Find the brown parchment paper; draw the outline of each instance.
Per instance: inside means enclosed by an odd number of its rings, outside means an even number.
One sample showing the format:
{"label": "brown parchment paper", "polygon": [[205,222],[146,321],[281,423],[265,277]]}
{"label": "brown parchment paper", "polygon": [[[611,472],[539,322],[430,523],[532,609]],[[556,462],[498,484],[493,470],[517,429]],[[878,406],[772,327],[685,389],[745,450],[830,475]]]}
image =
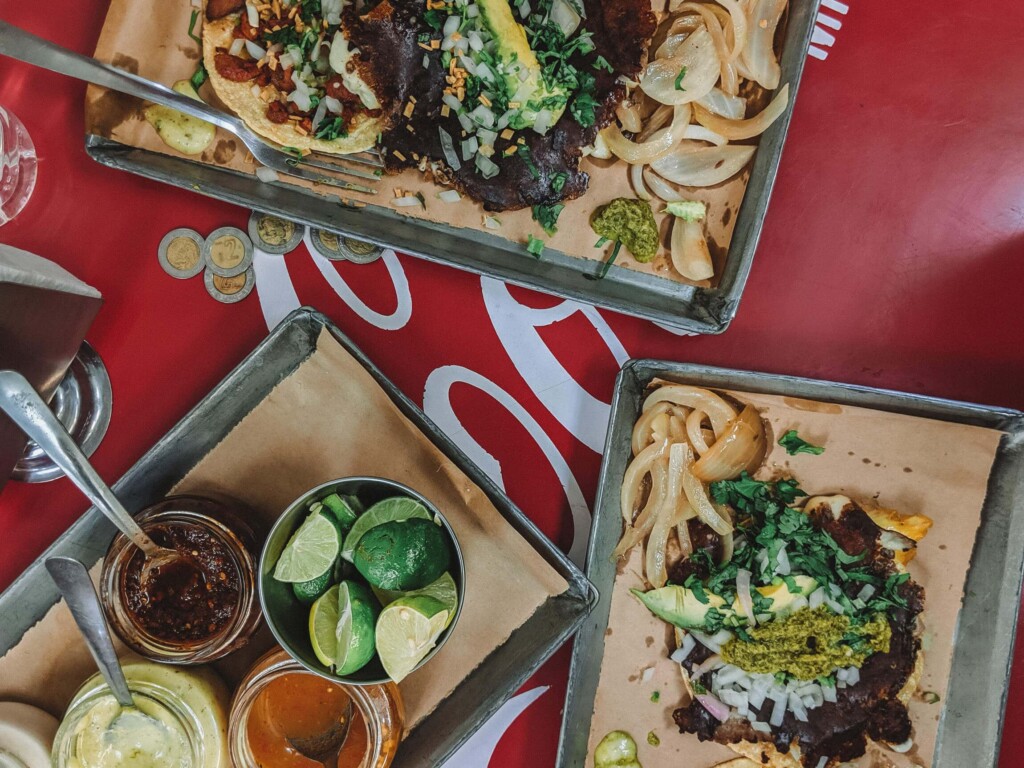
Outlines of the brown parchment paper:
{"label": "brown parchment paper", "polygon": [[[923,625],[924,671],[919,690],[909,705],[914,731],[914,747],[906,756],[884,751],[886,761],[873,761],[871,753],[853,765],[931,765],[951,664],[953,636],[988,479],[1001,435],[999,431],[853,407],[735,391],[734,398],[757,405],[773,430],[772,445],[762,476],[793,475],[808,494],[842,493],[865,505],[928,515],[935,522],[909,566],[911,575],[926,591]],[[679,733],[670,715],[685,695],[677,665],[667,658],[672,629],[651,614],[628,591],[643,586],[641,553],[636,549],[620,568],[614,585],[606,641],[589,742],[590,755],[605,733],[619,728],[631,733],[638,744],[640,761],[644,768],[705,768],[737,756],[729,748]],[[787,429],[797,429],[801,437],[826,449],[822,455],[789,455],[775,442]],[[925,690],[940,693],[940,704],[926,704],[919,694]],[[648,745],[647,736],[652,730],[660,740],[659,747]],[[654,690],[661,692],[658,703],[650,701]]]}
{"label": "brown parchment paper", "polygon": [[[96,58],[167,85],[193,75],[199,59],[199,47],[187,34],[193,6],[186,0],[111,0],[95,53]],[[493,214],[501,223],[500,230],[483,230],[516,243],[526,243],[530,234],[544,238],[548,247],[579,258],[604,259],[608,249],[594,249],[597,238],[588,222],[593,211],[616,197],[636,197],[628,181],[628,166],[621,162],[584,160],[583,169],[591,175],[589,191],[579,200],[568,201],[559,219],[557,234],[548,237],[532,218],[531,210]],[[441,188],[423,179],[422,174],[410,170],[382,179],[379,196],[344,191],[344,199],[388,208],[397,214],[481,231],[484,212],[481,205],[465,197],[457,203],[445,203],[436,197]],[[163,143],[142,116],[143,101],[90,86],[86,101],[86,131],[126,145],[178,157],[184,157]],[[721,275],[738,210],[750,175],[747,169],[732,179],[715,187],[689,190],[688,195],[709,205],[706,231],[717,275]],[[219,128],[213,145],[197,159],[203,163],[254,174],[255,166],[242,143]],[[669,217],[658,215],[664,248],[649,264],[641,264],[625,254],[616,264],[682,283],[689,283],[671,268],[668,255]],[[416,207],[395,208],[390,202],[397,187],[410,194],[422,193],[427,202],[426,210]],[[282,177],[282,181],[308,188],[340,201],[343,194],[323,185]],[[200,90],[204,100],[222,107],[208,83]],[[656,12],[664,8],[664,0],[651,0]]]}
{"label": "brown parchment paper", "polygon": [[[279,385],[173,489],[173,493],[225,493],[248,504],[267,527],[297,497],[315,485],[344,476],[374,475],[392,478],[419,491],[443,511],[457,535],[466,561],[466,586],[462,615],[447,643],[430,662],[401,683],[408,731],[416,725],[498,646],[549,598],[567,591],[568,583],[509,525],[481,491],[407,420],[373,379],[325,330],[313,355]],[[96,670],[64,603],[58,603],[0,662],[0,699],[20,700],[40,706],[59,717],[76,688]],[[254,659],[273,643],[265,627],[253,642],[216,666],[230,685],[237,682]]]}

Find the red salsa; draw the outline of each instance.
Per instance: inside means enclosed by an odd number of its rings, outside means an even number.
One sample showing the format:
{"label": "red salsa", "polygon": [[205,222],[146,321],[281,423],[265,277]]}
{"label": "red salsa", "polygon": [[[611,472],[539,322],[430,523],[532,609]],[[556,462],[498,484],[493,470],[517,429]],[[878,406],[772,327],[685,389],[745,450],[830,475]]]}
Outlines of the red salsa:
{"label": "red salsa", "polygon": [[147,533],[158,544],[175,550],[183,555],[182,559],[157,569],[144,580],[140,579],[145,556],[138,550],[129,562],[122,578],[122,591],[124,605],[133,622],[147,634],[167,643],[189,645],[204,641],[225,630],[239,609],[241,582],[238,567],[226,544],[216,535],[204,527],[193,523],[171,522],[146,527]]}

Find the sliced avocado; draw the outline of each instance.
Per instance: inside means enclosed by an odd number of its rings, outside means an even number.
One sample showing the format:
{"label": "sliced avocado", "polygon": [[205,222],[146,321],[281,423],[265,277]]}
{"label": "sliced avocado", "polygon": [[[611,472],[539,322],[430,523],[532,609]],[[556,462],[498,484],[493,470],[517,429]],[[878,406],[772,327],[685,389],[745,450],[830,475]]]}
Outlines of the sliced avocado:
{"label": "sliced avocado", "polygon": [[[796,592],[791,590],[786,583],[757,587],[756,590],[763,596],[772,600],[769,612],[776,614],[787,612],[796,598],[802,596],[807,598],[818,586],[816,580],[808,576],[798,575],[791,578],[797,587]],[[733,610],[738,612],[739,608],[738,600],[733,605]]]}
{"label": "sliced avocado", "polygon": [[[505,66],[504,77],[509,101],[519,104],[520,113],[509,122],[509,127],[517,130],[533,126],[541,109],[547,109],[553,114],[550,124],[554,125],[564,112],[570,94],[560,86],[551,87],[544,80],[538,60],[528,41],[524,27],[515,20],[509,0],[478,0],[477,4],[484,24],[495,40],[497,54]],[[529,75],[524,79],[520,76],[524,68]]]}
{"label": "sliced avocado", "polygon": [[[715,608],[726,617],[743,615],[738,598],[730,606],[726,606],[724,598],[706,591],[707,603],[698,599],[694,591],[678,585],[672,585],[645,592],[636,589],[630,590],[651,612],[673,625],[685,629],[700,630],[704,628],[707,611],[711,608]],[[818,587],[817,582],[813,578],[801,575],[792,577],[797,589],[792,592],[785,583],[755,588],[761,595],[772,600],[770,612],[774,614],[786,613],[798,596],[806,597]]]}
{"label": "sliced avocado", "polygon": [[699,629],[703,628],[707,611],[713,607],[721,611],[728,612],[724,599],[715,594],[707,593],[708,602],[704,603],[699,600],[693,591],[679,585],[672,585],[645,592],[634,589],[630,591],[654,614],[673,625],[686,629]]}

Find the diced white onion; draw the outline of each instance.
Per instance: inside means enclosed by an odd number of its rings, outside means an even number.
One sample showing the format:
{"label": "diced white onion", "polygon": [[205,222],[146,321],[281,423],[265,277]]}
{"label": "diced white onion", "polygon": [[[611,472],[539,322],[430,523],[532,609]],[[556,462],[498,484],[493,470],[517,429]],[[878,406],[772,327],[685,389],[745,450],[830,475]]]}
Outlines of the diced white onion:
{"label": "diced white onion", "polygon": [[778,552],[777,559],[778,565],[776,571],[777,575],[784,576],[791,574],[791,568],[787,553],[784,544],[783,545]]}
{"label": "diced white onion", "polygon": [[784,696],[774,699],[774,704],[769,722],[772,727],[781,727],[787,708],[787,698]]}
{"label": "diced white onion", "polygon": [[318,127],[326,115],[327,109],[327,105],[322,99],[318,104],[312,119],[312,125],[315,131]]}
{"label": "diced white onion", "polygon": [[466,6],[465,11],[465,16],[469,18],[474,18],[478,17],[480,12],[478,7],[475,3]]}
{"label": "diced white onion", "polygon": [[449,37],[459,30],[461,23],[461,16],[453,15],[447,18],[444,24],[442,31],[444,36]]}
{"label": "diced white onion", "polygon": [[274,170],[265,166],[261,166],[256,169],[255,174],[260,181],[266,183],[274,182],[279,180],[279,174]]}
{"label": "diced white onion", "polygon": [[493,147],[497,139],[498,134],[494,131],[486,129],[480,128],[476,134],[481,146],[487,145]]}
{"label": "diced white onion", "polygon": [[246,41],[242,38],[238,38],[233,40],[229,48],[229,54],[233,56],[239,56],[245,47],[245,43]]}
{"label": "diced white onion", "polygon": [[428,53],[424,53],[422,60],[422,67],[425,69],[429,69],[430,58]]}
{"label": "diced white onion", "polygon": [[266,51],[262,47],[251,41],[246,39],[244,42],[246,50],[253,59],[260,60],[266,57]]}
{"label": "diced white onion", "polygon": [[496,218],[492,216],[485,216],[483,220],[484,226],[488,229],[495,230],[499,229],[501,225],[500,221]]}
{"label": "diced white onion", "polygon": [[287,100],[295,104],[301,111],[305,112],[311,109],[312,104],[309,94],[297,89],[287,96]]}
{"label": "diced white onion", "polygon": [[482,79],[487,82],[492,82],[496,79],[494,74],[486,63],[481,61],[476,66],[476,74]]}
{"label": "diced white onion", "polygon": [[492,178],[498,174],[500,170],[498,166],[483,154],[477,154],[475,160],[476,166],[480,171],[484,178],[488,179]]}
{"label": "diced white onion", "polygon": [[541,135],[546,135],[552,124],[553,114],[550,110],[544,109],[539,111],[532,127],[534,131]]}
{"label": "diced white onion", "polygon": [[512,118],[517,115],[519,111],[511,108],[499,117],[495,125],[496,130],[500,131],[507,127]]}
{"label": "diced white onion", "polygon": [[560,29],[567,39],[574,33],[581,23],[581,17],[567,0],[554,0],[549,13],[549,17]]}
{"label": "diced white onion", "polygon": [[788,707],[798,721],[807,722],[807,710],[800,698],[794,693],[790,693],[788,697]]}
{"label": "diced white onion", "polygon": [[751,572],[742,568],[737,571],[736,584],[739,604],[742,612],[746,618],[748,623],[751,627],[756,626],[757,621],[754,615],[753,604],[753,599],[751,593]]}
{"label": "diced white onion", "polygon": [[680,664],[688,658],[696,646],[696,641],[688,634],[684,635],[680,646],[670,655],[670,659],[675,662]]}
{"label": "diced white onion", "polygon": [[259,86],[254,84],[250,89],[251,92],[253,96],[258,97],[259,97],[261,90]]}
{"label": "diced white onion", "polygon": [[875,593],[875,587],[870,584],[865,584],[858,594],[856,598],[862,601],[866,601],[870,599]]}
{"label": "diced white onion", "polygon": [[817,609],[824,604],[825,596],[825,592],[824,587],[819,587],[810,594],[808,602],[811,610]]}
{"label": "diced white onion", "polygon": [[255,6],[249,3],[246,3],[246,13],[249,26],[254,27],[258,27],[260,21],[259,14]]}
{"label": "diced white onion", "polygon": [[334,114],[341,114],[343,111],[343,105],[341,101],[331,96],[325,96],[322,102],[326,104],[327,110]]}
{"label": "diced white onion", "polygon": [[846,681],[849,686],[853,686],[857,685],[860,680],[860,673],[859,668],[855,667],[848,668],[847,681]]}
{"label": "diced white onion", "polygon": [[462,127],[467,133],[474,133],[477,127],[465,112],[458,112],[457,117]]}
{"label": "diced white onion", "polygon": [[457,112],[462,108],[462,104],[454,94],[446,92],[442,96],[442,101],[451,109]]}
{"label": "diced white onion", "polygon": [[495,123],[495,116],[492,110],[480,103],[475,109],[470,112],[471,119],[487,128],[493,127]]}
{"label": "diced white onion", "polygon": [[443,153],[446,161],[453,171],[458,171],[461,167],[461,163],[455,150],[453,138],[443,127],[439,126],[439,137]]}
{"label": "diced white onion", "polygon": [[650,681],[653,678],[655,669],[652,667],[647,667],[642,671],[641,676],[641,682],[646,683]]}
{"label": "diced white onion", "polygon": [[530,15],[531,9],[530,5],[529,0],[520,0],[516,7],[521,18],[526,19]]}
{"label": "diced white onion", "polygon": [[409,207],[422,205],[420,198],[414,195],[405,195],[405,196],[392,200],[391,203],[396,207]]}
{"label": "diced white onion", "polygon": [[690,673],[691,680],[697,680],[706,673],[721,666],[723,661],[716,653],[706,659],[700,664],[694,667]]}
{"label": "diced white onion", "polygon": [[290,69],[294,67],[296,63],[292,56],[291,52],[287,52],[280,55],[278,59],[279,65],[282,69]]}
{"label": "diced white onion", "polygon": [[821,687],[823,700],[830,703],[837,703],[836,687],[833,685],[824,685]]}
{"label": "diced white onion", "polygon": [[479,52],[483,50],[484,44],[480,34],[475,30],[470,30],[467,36],[471,50]]}
{"label": "diced white onion", "polygon": [[475,136],[471,136],[461,142],[461,152],[463,160],[468,161],[478,152],[479,144]]}
{"label": "diced white onion", "polygon": [[767,734],[771,734],[771,726],[767,723],[755,720],[751,720],[750,723],[751,727],[756,731]]}

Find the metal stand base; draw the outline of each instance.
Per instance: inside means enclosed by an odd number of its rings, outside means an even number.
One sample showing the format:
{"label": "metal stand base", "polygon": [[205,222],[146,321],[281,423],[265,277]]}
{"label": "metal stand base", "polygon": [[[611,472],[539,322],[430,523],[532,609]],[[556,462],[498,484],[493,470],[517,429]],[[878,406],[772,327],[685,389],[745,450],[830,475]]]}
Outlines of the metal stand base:
{"label": "metal stand base", "polygon": [[[87,457],[93,454],[105,435],[110,421],[112,405],[112,392],[109,377],[101,358],[88,342],[83,342],[79,351],[59,385],[50,403],[51,408]],[[12,480],[33,483],[47,482],[62,477],[63,473],[35,443],[30,441],[11,476]]]}

